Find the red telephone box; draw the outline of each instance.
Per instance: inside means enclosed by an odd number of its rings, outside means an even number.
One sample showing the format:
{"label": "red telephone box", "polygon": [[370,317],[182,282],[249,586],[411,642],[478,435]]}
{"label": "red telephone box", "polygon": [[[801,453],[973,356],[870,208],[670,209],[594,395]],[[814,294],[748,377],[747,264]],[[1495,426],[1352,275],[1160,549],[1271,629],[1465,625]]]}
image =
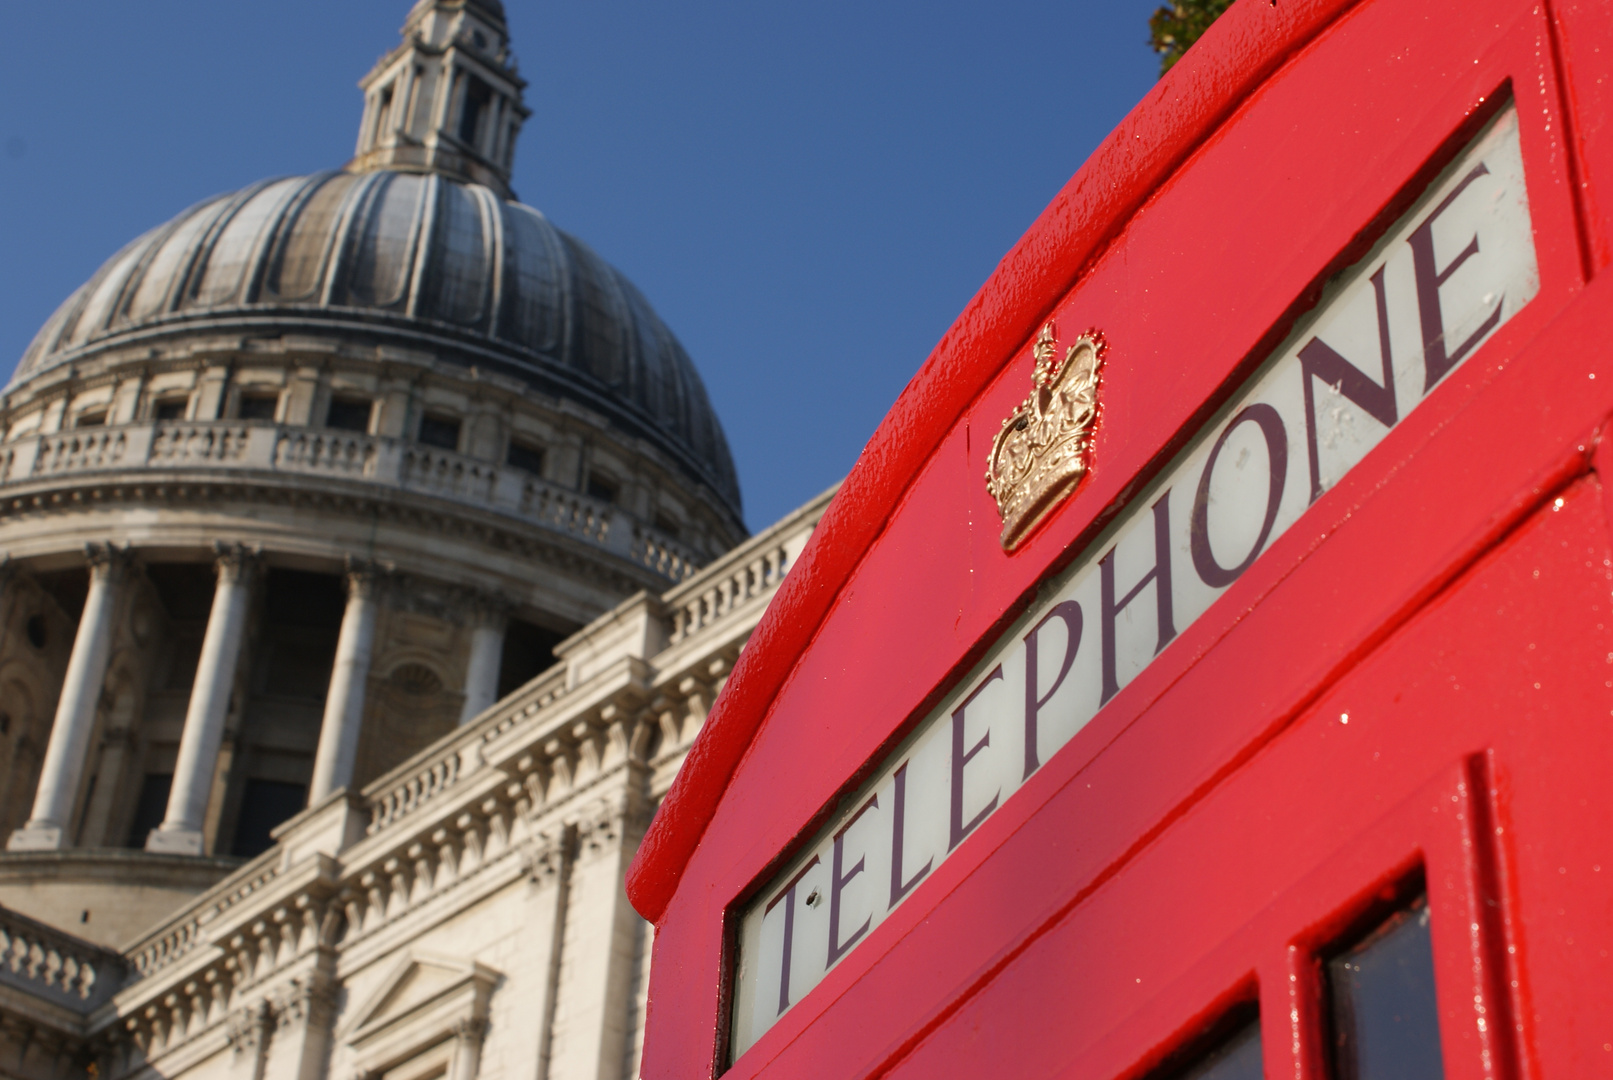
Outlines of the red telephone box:
{"label": "red telephone box", "polygon": [[[629,873],[630,898],[656,927],[644,1076],[702,1076],[1457,1077],[1613,1077],[1613,493],[1613,435],[1613,21],[1609,0],[1240,0],[1102,145],[999,267],[898,401],[851,474],[731,676]],[[1080,82],[1080,50],[1027,45],[1027,60]]]}

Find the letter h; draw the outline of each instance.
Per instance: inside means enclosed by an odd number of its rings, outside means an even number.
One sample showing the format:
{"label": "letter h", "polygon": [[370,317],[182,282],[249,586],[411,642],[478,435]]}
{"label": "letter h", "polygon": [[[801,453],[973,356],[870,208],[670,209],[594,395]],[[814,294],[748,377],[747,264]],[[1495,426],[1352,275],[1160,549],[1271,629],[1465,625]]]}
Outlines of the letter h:
{"label": "letter h", "polygon": [[1117,672],[1115,621],[1118,615],[1151,582],[1155,585],[1158,629],[1155,656],[1176,636],[1173,614],[1169,513],[1168,504],[1170,493],[1168,488],[1152,506],[1155,548],[1155,565],[1117,603],[1114,564],[1115,546],[1100,559],[1101,597],[1102,691],[1100,704],[1106,703],[1120,691]]}

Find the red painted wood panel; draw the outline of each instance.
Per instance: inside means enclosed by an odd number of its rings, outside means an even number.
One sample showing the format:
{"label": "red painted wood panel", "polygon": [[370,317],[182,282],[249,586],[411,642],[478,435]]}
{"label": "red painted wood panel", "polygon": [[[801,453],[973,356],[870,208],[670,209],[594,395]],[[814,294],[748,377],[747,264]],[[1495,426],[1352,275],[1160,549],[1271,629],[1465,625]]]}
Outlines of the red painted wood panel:
{"label": "red painted wood panel", "polygon": [[1593,268],[1605,268],[1613,259],[1613,74],[1613,3],[1608,0],[1553,0],[1550,6],[1554,18],[1559,74],[1571,115],[1571,139],[1576,150],[1573,166],[1575,184],[1586,226],[1585,259]]}
{"label": "red painted wood panel", "polygon": [[[788,672],[752,738],[739,718],[697,744],[690,790],[718,800],[707,827],[696,814],[662,827],[694,848],[685,867],[652,843],[634,897],[659,910],[644,1075],[711,1074],[723,991],[723,919],[1018,611],[1038,582],[1069,559],[1281,335],[1327,272],[1350,261],[1460,143],[1505,87],[1516,97],[1541,277],[1540,293],[1301,521],[737,1063],[728,1075],[1133,1075],[1209,1010],[1259,987],[1268,1075],[1315,1076],[1315,990],[1308,953],[1390,877],[1422,859],[1428,871],[1449,1076],[1591,1075],[1613,1006],[1606,968],[1613,894],[1591,855],[1613,852],[1613,803],[1593,780],[1612,764],[1608,523],[1590,467],[1599,427],[1613,411],[1613,284],[1583,281],[1597,262],[1599,128],[1562,114],[1588,79],[1613,78],[1590,0],[1549,11],[1522,0],[1367,0],[1302,42],[1132,213],[1052,312],[1069,331],[1098,325],[1112,342],[1093,472],[1084,490],[1013,557],[1000,552],[997,516],[980,480],[991,435],[1029,386],[1029,346],[972,356],[983,389],[920,464],[882,481],[901,501],[880,507],[878,529],[829,528],[781,609],[809,622],[798,637],[769,623],[746,651],[753,670]],[[1518,1037],[1477,1028],[1475,999],[1518,1022]],[[1244,3],[1206,56],[1237,53],[1232,34],[1257,24]],[[889,447],[915,419],[897,410],[875,442]],[[721,759],[744,752],[730,781]]]}
{"label": "red painted wood panel", "polygon": [[[1470,956],[1505,964],[1506,935],[1473,949],[1466,930],[1482,915],[1469,900],[1468,842],[1504,849],[1516,906],[1533,916],[1512,943],[1523,946],[1519,994],[1487,1002],[1489,1016],[1522,1017],[1528,1055],[1546,1077],[1613,1073],[1613,962],[1612,801],[1596,797],[1613,762],[1610,584],[1612,556],[1597,481],[1583,478],[1563,489],[1561,510],[1548,503],[1191,809],[1085,902],[1050,927],[895,1068],[890,1075],[1121,1076],[1144,1064],[1216,996],[1256,977],[1262,999],[1268,1076],[1286,1075],[1289,1035],[1283,1024],[1289,947],[1323,945],[1374,886],[1408,864],[1426,859],[1449,1078],[1483,1076]],[[1501,828],[1474,836],[1472,799],[1490,802]],[[1473,783],[1473,772],[1494,777],[1496,792]]]}

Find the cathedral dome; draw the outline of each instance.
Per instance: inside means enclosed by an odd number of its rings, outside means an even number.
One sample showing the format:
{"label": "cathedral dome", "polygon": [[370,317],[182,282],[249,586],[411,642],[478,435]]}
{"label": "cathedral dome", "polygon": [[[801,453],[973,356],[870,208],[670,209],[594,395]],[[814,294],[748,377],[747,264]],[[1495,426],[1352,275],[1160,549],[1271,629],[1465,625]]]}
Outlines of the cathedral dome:
{"label": "cathedral dome", "polygon": [[693,477],[714,489],[738,517],[740,495],[730,451],[701,379],[681,345],[633,284],[581,242],[553,226],[541,213],[476,183],[448,175],[380,169],[358,175],[340,171],[272,180],[203,202],[128,245],[62,305],[35,338],[16,370],[13,386],[98,348],[207,329],[281,334],[342,328],[431,350],[443,359],[516,375],[547,394],[577,401],[659,447]]}

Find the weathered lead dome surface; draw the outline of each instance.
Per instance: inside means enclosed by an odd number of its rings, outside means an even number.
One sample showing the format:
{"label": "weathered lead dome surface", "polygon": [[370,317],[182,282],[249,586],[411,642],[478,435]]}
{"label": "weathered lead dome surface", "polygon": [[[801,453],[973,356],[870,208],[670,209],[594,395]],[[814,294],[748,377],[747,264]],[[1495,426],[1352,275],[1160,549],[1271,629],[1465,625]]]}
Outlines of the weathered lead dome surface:
{"label": "weathered lead dome surface", "polygon": [[701,380],[684,349],[634,286],[581,242],[556,228],[538,210],[499,198],[490,188],[440,175],[381,171],[358,175],[339,171],[267,181],[199,204],[121,250],[63,304],[37,335],[16,369],[12,385],[102,346],[209,326],[281,333],[341,325],[435,349],[444,359],[515,373],[545,392],[578,400],[657,445],[721,496],[739,517],[740,493],[729,447]]}

